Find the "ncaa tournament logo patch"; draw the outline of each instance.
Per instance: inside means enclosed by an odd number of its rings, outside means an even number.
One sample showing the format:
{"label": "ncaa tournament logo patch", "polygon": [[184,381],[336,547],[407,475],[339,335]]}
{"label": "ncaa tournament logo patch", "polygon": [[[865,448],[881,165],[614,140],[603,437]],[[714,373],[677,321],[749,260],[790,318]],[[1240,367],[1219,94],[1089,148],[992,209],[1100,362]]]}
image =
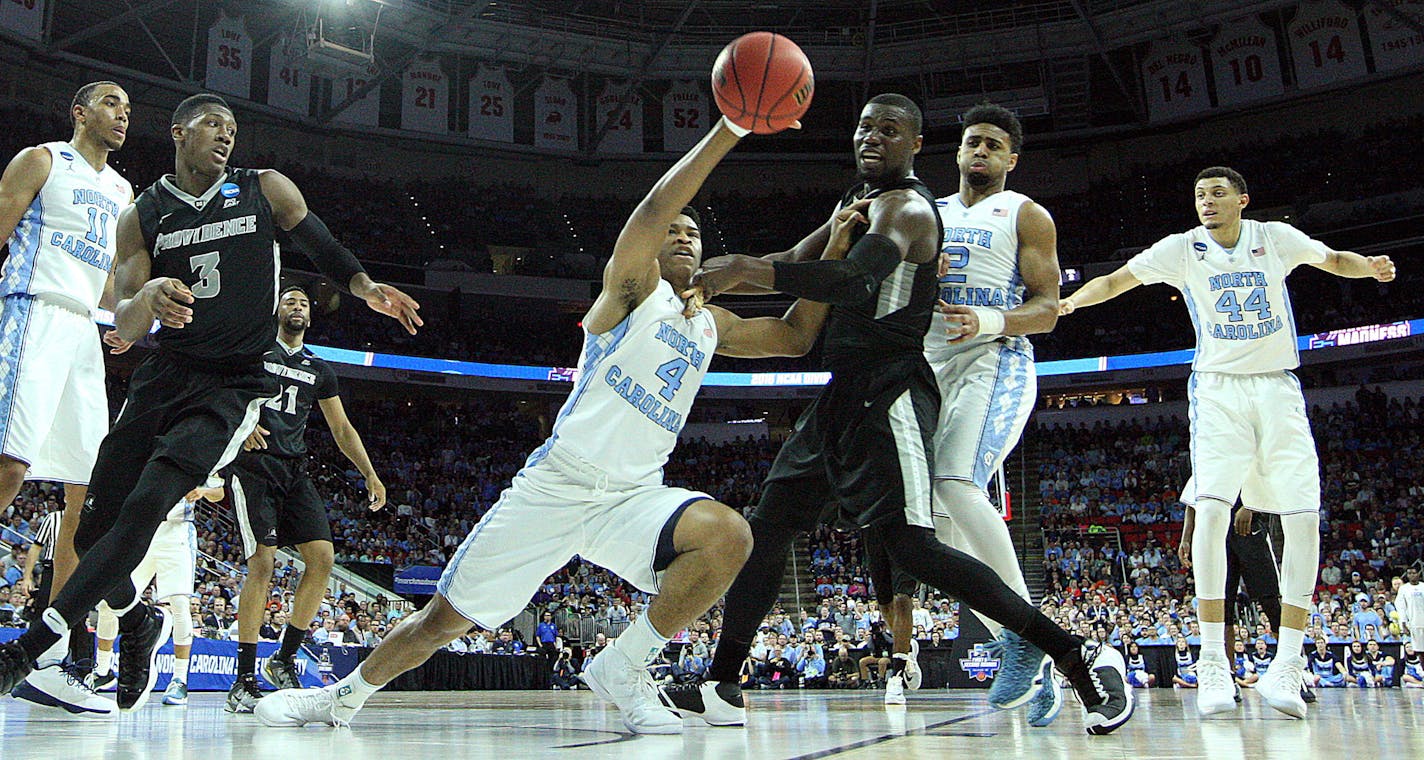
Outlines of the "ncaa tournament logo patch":
{"label": "ncaa tournament logo patch", "polygon": [[65,159],[71,161],[74,159],[74,155],[70,152],[61,150],[59,153],[60,156]]}
{"label": "ncaa tournament logo patch", "polygon": [[1199,261],[1204,260],[1207,250],[1207,245],[1203,242],[1197,241],[1199,242],[1193,242],[1192,247],[1196,253],[1196,256]]}
{"label": "ncaa tournament logo patch", "polygon": [[1001,660],[986,653],[982,643],[978,643],[968,652],[966,657],[959,659],[961,669],[971,678],[979,682],[983,682],[993,678],[1001,665]]}
{"label": "ncaa tournament logo patch", "polygon": [[237,184],[229,182],[222,185],[219,192],[225,198],[234,198],[239,195],[240,189]]}

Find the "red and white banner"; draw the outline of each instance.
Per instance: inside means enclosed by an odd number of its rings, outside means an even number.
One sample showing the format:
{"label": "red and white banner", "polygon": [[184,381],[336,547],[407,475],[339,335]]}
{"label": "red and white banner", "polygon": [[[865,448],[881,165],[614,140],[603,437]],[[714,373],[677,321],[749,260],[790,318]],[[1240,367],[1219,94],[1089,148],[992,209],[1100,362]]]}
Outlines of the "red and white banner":
{"label": "red and white banner", "polygon": [[1279,62],[1276,32],[1252,16],[1225,24],[1210,46],[1218,106],[1237,105],[1270,98],[1284,94],[1284,82]]}
{"label": "red and white banner", "polygon": [[224,12],[209,30],[208,37],[205,87],[210,90],[246,99],[250,98],[253,42],[247,32],[244,20],[240,17],[229,17]]}
{"label": "red and white banner", "polygon": [[1367,69],[1355,11],[1336,0],[1312,0],[1301,4],[1287,31],[1294,62],[1294,69],[1298,88],[1309,89],[1367,75]]}
{"label": "red and white banner", "polygon": [[[334,107],[344,102],[349,97],[363,88],[378,75],[379,69],[373,64],[362,67],[352,67],[345,73],[336,75],[332,80],[329,107]],[[380,98],[380,86],[371,89],[341,112],[335,116],[334,121],[350,125],[379,126]]]}
{"label": "red and white banner", "polygon": [[594,112],[596,116],[593,126],[595,136],[610,121],[601,141],[594,149],[601,153],[643,153],[644,122],[643,113],[643,100],[636,90],[627,91],[627,83],[609,81],[603,91],[595,100]]}
{"label": "red and white banner", "polygon": [[481,65],[474,76],[469,79],[469,136],[473,138],[508,143],[514,142],[514,127],[513,88],[504,69]]}
{"label": "red and white banner", "polygon": [[46,0],[0,0],[0,27],[32,40],[41,40],[46,9]]}
{"label": "red and white banner", "polygon": [[273,42],[269,56],[269,76],[267,96],[268,105],[304,116],[309,115],[313,77],[306,56],[304,41],[286,35]]}
{"label": "red and white banner", "polygon": [[1181,37],[1153,42],[1141,61],[1141,75],[1150,119],[1154,121],[1170,119],[1203,112],[1210,108],[1202,50]]}
{"label": "red and white banner", "polygon": [[694,81],[678,81],[673,83],[668,93],[664,96],[662,104],[663,132],[663,147],[664,151],[681,153],[690,150],[710,129],[715,115],[711,115],[710,100],[701,85]]}
{"label": "red and white banner", "polygon": [[579,147],[577,135],[578,116],[577,111],[577,100],[567,79],[545,78],[534,94],[535,105],[534,146],[569,151],[577,151]]}
{"label": "red and white banner", "polygon": [[1424,66],[1424,34],[1403,21],[1400,16],[1424,20],[1424,0],[1388,0],[1388,4],[1398,13],[1392,13],[1373,3],[1365,3],[1364,12],[1372,49],[1376,71],[1380,72]]}
{"label": "red and white banner", "polygon": [[404,72],[402,86],[402,109],[401,125],[402,129],[443,134],[448,132],[449,83],[438,62],[415,60]]}

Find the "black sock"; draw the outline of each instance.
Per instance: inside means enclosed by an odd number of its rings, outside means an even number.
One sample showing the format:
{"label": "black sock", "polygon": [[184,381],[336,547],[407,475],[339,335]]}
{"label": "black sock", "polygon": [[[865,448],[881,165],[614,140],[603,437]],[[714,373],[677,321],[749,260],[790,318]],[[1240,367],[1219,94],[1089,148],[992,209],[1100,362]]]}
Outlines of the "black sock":
{"label": "black sock", "polygon": [[24,651],[31,662],[36,660],[60,638],[60,634],[56,634],[42,619],[37,619],[31,623],[30,627],[17,639],[18,644]]}
{"label": "black sock", "polygon": [[95,636],[88,628],[87,621],[81,621],[72,627],[70,633],[69,649],[71,662],[77,665],[87,662],[91,670],[95,656]]}
{"label": "black sock", "polygon": [[760,519],[755,513],[749,521],[753,535],[753,551],[726,594],[722,632],[706,679],[731,683],[738,683],[741,666],[749,652],[758,627],[777,599],[784,574],[787,554],[797,531],[795,527]]}
{"label": "black sock", "polygon": [[238,651],[237,674],[240,677],[244,675],[255,675],[257,648],[257,643],[238,642]]}
{"label": "black sock", "polygon": [[142,602],[137,603],[131,609],[119,618],[119,629],[120,633],[126,633],[135,631],[150,614],[150,607]]}
{"label": "black sock", "polygon": [[285,627],[283,631],[280,647],[277,656],[281,658],[290,660],[297,652],[307,632],[303,629],[297,628],[288,623]]}

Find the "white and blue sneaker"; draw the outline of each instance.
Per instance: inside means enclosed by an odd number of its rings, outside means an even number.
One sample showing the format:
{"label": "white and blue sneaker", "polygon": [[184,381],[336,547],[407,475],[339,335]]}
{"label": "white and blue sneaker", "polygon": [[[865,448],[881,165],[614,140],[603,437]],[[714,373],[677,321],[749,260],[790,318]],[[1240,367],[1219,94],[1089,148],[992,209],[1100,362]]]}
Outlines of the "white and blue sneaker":
{"label": "white and blue sneaker", "polygon": [[1026,718],[1031,727],[1045,727],[1051,724],[1061,711],[1064,701],[1063,691],[1054,671],[1054,664],[1051,658],[1045,657],[1037,679],[1041,681],[1041,687],[1035,697],[1029,702]]}
{"label": "white and blue sneaker", "polygon": [[111,718],[116,714],[117,706],[115,702],[100,696],[81,679],[77,679],[59,664],[55,664],[33,670],[12,692],[13,697],[44,706],[57,708],[75,716],[99,718]]}
{"label": "white and blue sneaker", "polygon": [[170,706],[185,706],[188,702],[188,691],[185,681],[173,677],[170,681],[164,693],[162,700],[162,704]]}
{"label": "white and blue sneaker", "polygon": [[1012,709],[1020,706],[1037,696],[1044,684],[1040,676],[1046,656],[1043,651],[1012,631],[1004,629],[996,639],[984,645],[984,651],[1000,660],[1000,669],[989,691],[989,703],[997,709]]}

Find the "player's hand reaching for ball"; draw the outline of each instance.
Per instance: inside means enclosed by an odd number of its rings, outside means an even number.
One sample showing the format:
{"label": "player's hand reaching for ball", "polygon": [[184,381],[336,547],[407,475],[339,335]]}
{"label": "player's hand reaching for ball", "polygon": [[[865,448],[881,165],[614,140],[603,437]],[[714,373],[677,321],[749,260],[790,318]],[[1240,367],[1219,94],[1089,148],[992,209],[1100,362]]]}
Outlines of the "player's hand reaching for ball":
{"label": "player's hand reaching for ball", "polygon": [[[369,307],[378,312],[398,320],[410,335],[414,335],[424,323],[418,313],[420,306],[415,300],[395,287],[386,284],[367,281],[364,287],[354,286],[351,293],[365,300]],[[357,276],[365,280],[364,275]]]}
{"label": "player's hand reaching for ball", "polygon": [[386,487],[377,475],[372,474],[366,478],[368,495],[368,509],[371,511],[379,511],[387,502]]}
{"label": "player's hand reaching for ball", "polygon": [[1377,281],[1384,282],[1389,282],[1395,279],[1396,275],[1396,268],[1390,257],[1386,255],[1366,257],[1372,271],[1372,275]]}
{"label": "player's hand reaching for ball", "polygon": [[193,310],[186,305],[194,303],[195,299],[190,289],[178,279],[164,277],[150,280],[143,285],[138,296],[154,316],[163,326],[180,330],[192,321]]}

